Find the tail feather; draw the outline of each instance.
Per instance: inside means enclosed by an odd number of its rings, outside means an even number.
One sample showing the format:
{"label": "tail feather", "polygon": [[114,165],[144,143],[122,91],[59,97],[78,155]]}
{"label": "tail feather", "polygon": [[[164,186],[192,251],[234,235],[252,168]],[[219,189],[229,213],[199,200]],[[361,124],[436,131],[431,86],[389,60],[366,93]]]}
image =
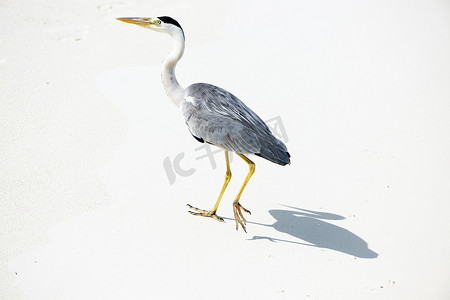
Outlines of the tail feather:
{"label": "tail feather", "polygon": [[290,155],[286,147],[283,142],[274,137],[272,138],[274,139],[269,141],[265,140],[260,140],[261,144],[261,148],[259,153],[255,153],[255,155],[259,156],[277,164],[282,165],[290,164]]}

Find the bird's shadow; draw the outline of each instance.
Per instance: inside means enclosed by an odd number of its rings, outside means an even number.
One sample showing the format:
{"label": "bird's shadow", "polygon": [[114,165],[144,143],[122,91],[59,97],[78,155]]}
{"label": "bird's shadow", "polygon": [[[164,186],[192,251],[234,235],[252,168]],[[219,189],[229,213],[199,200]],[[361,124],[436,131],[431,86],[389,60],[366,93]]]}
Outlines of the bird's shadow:
{"label": "bird's shadow", "polygon": [[375,258],[379,255],[368,247],[368,243],[360,237],[346,229],[322,220],[342,220],[346,218],[336,214],[315,211],[287,206],[284,206],[293,210],[270,210],[269,213],[276,219],[275,223],[270,225],[251,222],[246,222],[258,225],[269,226],[280,232],[288,234],[301,241],[292,241],[263,236],[254,236],[249,240],[260,240],[265,239],[274,242],[284,242],[334,250],[360,258]]}

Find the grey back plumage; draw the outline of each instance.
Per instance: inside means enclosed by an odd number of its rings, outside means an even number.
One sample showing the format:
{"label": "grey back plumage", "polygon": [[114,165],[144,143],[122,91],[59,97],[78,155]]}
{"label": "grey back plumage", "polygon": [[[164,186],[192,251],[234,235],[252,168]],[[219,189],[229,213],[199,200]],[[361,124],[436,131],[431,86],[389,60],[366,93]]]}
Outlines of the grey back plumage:
{"label": "grey back plumage", "polygon": [[237,97],[223,89],[213,85],[204,83],[195,83],[186,88],[184,98],[181,104],[180,108],[186,123],[191,133],[197,140],[206,142],[212,144],[229,151],[244,154],[255,154],[275,163],[282,165],[290,164],[290,156],[284,143],[275,137],[271,132],[267,125],[249,108]]}

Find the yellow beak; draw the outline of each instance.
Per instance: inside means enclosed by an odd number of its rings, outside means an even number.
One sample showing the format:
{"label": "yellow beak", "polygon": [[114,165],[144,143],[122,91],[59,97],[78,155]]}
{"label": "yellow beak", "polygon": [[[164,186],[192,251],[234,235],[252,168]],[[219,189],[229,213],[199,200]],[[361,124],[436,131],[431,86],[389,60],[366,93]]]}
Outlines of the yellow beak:
{"label": "yellow beak", "polygon": [[130,17],[132,18],[115,18],[118,20],[124,22],[142,26],[149,25],[159,25],[160,23],[161,22],[157,19],[147,18],[134,17]]}

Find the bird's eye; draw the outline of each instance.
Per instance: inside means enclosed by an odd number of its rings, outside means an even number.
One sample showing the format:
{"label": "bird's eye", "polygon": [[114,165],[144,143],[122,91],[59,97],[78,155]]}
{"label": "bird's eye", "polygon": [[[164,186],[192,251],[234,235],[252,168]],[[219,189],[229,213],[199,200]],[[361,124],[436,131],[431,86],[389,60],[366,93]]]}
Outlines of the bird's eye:
{"label": "bird's eye", "polygon": [[160,25],[161,23],[161,21],[157,19],[155,21],[154,19],[154,24]]}

